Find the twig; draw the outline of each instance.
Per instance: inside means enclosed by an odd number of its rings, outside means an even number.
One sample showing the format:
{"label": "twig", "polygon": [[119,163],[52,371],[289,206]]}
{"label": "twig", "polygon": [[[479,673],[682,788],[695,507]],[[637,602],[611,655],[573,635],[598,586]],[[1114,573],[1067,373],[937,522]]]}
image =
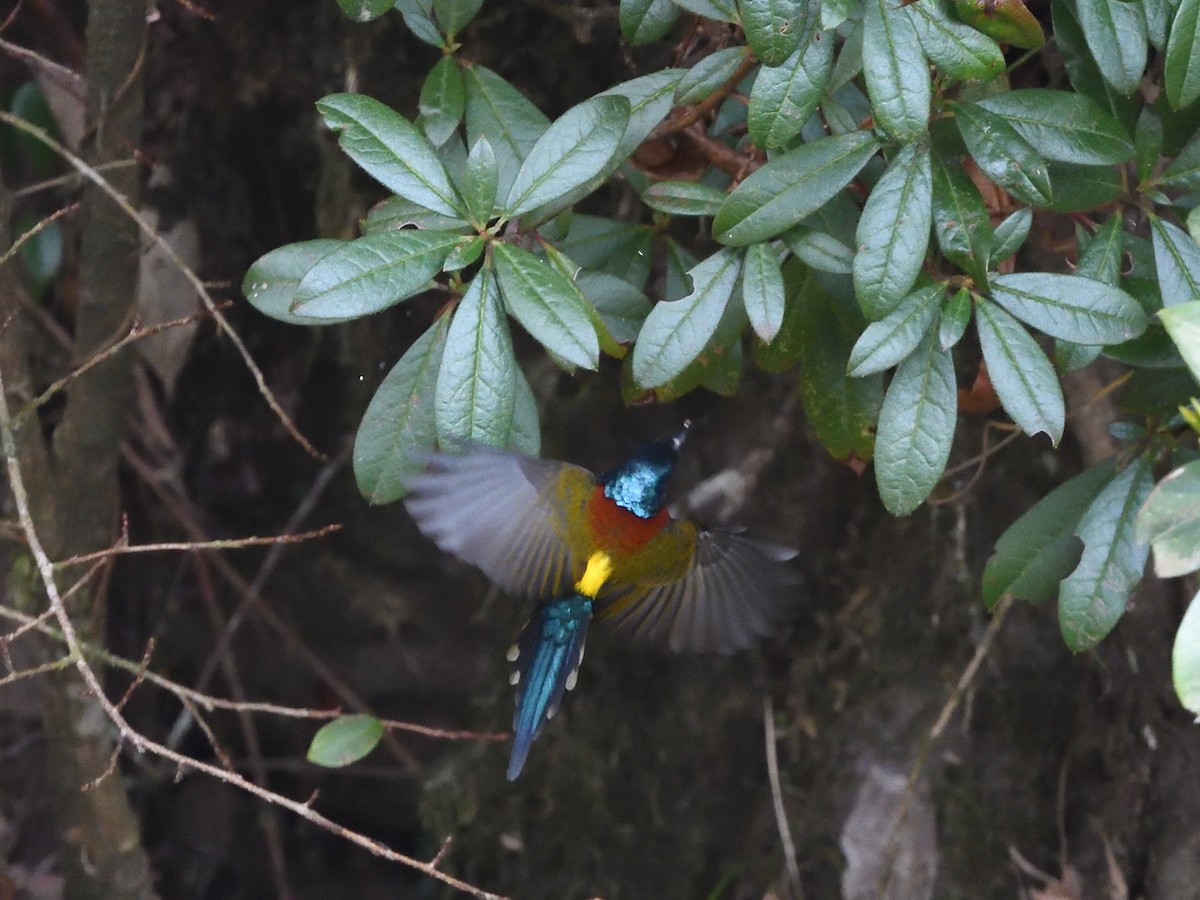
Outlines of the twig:
{"label": "twig", "polygon": [[7,251],[0,255],[0,266],[5,264],[16,255],[22,245],[31,239],[55,221],[77,210],[81,204],[74,203],[59,209],[39,221],[15,239]]}
{"label": "twig", "polygon": [[133,545],[118,545],[107,549],[73,557],[54,563],[55,567],[60,569],[96,560],[102,560],[118,555],[140,553],[174,551],[193,552],[203,550],[217,550],[240,549],[255,546],[298,543],[323,537],[340,530],[343,526],[337,522],[324,527],[306,532],[271,536],[254,536],[245,538],[184,542],[168,542]]}
{"label": "twig", "polygon": [[260,394],[292,438],[314,458],[324,461],[327,457],[315,448],[300,432],[267,385],[262,372],[254,361],[241,338],[221,313],[203,282],[162,236],[137,212],[123,195],[109,184],[100,173],[63,145],[55,140],[43,129],[0,109],[0,120],[7,123],[43,143],[96,185],[116,203],[161,250],[185,277],[198,294],[209,313],[237,350],[255,381]]}
{"label": "twig", "polygon": [[777,828],[784,851],[785,866],[792,896],[797,900],[803,900],[803,891],[795,848],[790,831],[779,776],[773,706],[770,694],[766,693],[763,698],[763,713],[767,767]]}

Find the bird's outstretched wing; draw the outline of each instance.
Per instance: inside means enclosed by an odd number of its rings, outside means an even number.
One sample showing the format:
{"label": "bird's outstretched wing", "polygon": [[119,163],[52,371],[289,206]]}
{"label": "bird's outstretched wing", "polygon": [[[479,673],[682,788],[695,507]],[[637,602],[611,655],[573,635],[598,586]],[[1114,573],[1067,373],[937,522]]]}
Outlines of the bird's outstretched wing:
{"label": "bird's outstretched wing", "polygon": [[583,509],[596,483],[593,475],[581,467],[484,448],[475,448],[461,454],[432,454],[425,469],[412,483],[405,504],[420,529],[442,549],[479,568],[505,592],[532,597],[555,597],[570,593],[586,559],[577,560],[569,523],[582,521]]}
{"label": "bird's outstretched wing", "polygon": [[612,624],[617,631],[635,640],[666,640],[673,651],[733,651],[747,647],[769,634],[773,626],[789,616],[797,600],[798,576],[787,563],[797,554],[794,549],[746,537],[738,531],[726,529],[702,531],[689,522],[671,522],[663,538],[694,542],[694,552],[685,573],[674,581],[625,587],[614,585],[612,591],[601,595],[603,603],[597,617]]}
{"label": "bird's outstretched wing", "polygon": [[565,691],[573,688],[584,650],[588,626],[592,615],[592,600],[576,594],[543,604],[529,621],[509,656],[518,665],[512,680],[517,689],[516,706],[513,723],[514,739],[507,775],[510,781],[519,777],[533,741],[540,733],[546,721],[555,714]]}

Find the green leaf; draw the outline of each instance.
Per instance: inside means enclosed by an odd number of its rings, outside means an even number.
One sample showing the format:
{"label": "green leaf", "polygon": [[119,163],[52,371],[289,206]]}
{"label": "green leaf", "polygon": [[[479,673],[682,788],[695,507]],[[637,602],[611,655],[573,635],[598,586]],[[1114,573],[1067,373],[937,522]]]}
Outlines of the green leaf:
{"label": "green leaf", "polygon": [[617,154],[618,158],[623,160],[633,153],[647,138],[672,109],[674,92],[676,86],[686,70],[672,68],[662,70],[621,83],[604,91],[596,96],[620,96],[628,100],[631,106],[629,123]]}
{"label": "green leaf", "polygon": [[745,48],[739,46],[725,48],[714,52],[699,61],[681,77],[676,86],[674,98],[675,105],[689,105],[701,102],[715,93],[727,84],[736,74],[746,56]]}
{"label": "green leaf", "polygon": [[664,37],[671,31],[679,17],[680,11],[679,7],[669,0],[621,0],[619,10],[619,21],[623,37],[631,45],[638,46],[651,43]]}
{"label": "green leaf", "polygon": [[384,731],[383,723],[373,716],[360,714],[340,717],[329,722],[319,729],[311,742],[307,755],[308,761],[321,766],[334,768],[346,766],[363,758],[372,751],[382,738]]}
{"label": "green leaf", "polygon": [[673,0],[677,5],[688,11],[705,18],[732,23],[736,23],[738,19],[737,12],[734,0]]}
{"label": "green leaf", "polygon": [[1171,18],[1179,4],[1179,0],[1143,0],[1143,8],[1147,24],[1148,37],[1152,45],[1159,50],[1164,50],[1166,46],[1168,29]]}
{"label": "green leaf", "polygon": [[312,320],[341,320],[368,315],[391,306],[426,289],[430,281],[441,269],[447,257],[461,239],[460,235],[450,232],[429,232],[407,229],[371,234],[345,244],[325,255],[305,274],[297,288],[290,309],[293,314]]}
{"label": "green leaf", "polygon": [[1161,578],[1181,576],[1200,568],[1200,459],[1174,469],[1155,486],[1137,516],[1136,535],[1138,540],[1152,545],[1157,575]]}
{"label": "green leaf", "polygon": [[601,175],[614,160],[629,121],[630,105],[625,97],[608,96],[593,98],[570,109],[551,125],[532,147],[515,177],[504,206],[505,215],[515,218],[543,204],[551,202]]}
{"label": "green leaf", "polygon": [[480,65],[467,66],[463,73],[466,96],[465,119],[468,145],[473,147],[480,137],[486,137],[495,154],[499,171],[498,196],[507,196],[517,172],[526,156],[549,126],[549,120],[515,88],[499,75]]}
{"label": "green leaf", "polygon": [[910,141],[927,130],[932,94],[931,81],[916,28],[903,8],[890,0],[866,0],[863,24],[863,70],[876,123],[895,139],[904,142]]}
{"label": "green leaf", "polygon": [[1051,336],[1084,344],[1117,344],[1142,334],[1148,323],[1146,314],[1134,298],[1123,291],[1097,281],[1076,276],[1050,273],[1017,273],[994,276],[991,280],[992,297],[1015,316]]}
{"label": "green leaf", "polygon": [[1114,203],[1124,189],[1118,168],[1113,166],[1088,166],[1050,162],[1047,167],[1052,187],[1052,198],[1043,205],[1046,209],[1059,212],[1088,212],[1102,209]]}
{"label": "green leaf", "polygon": [[1200,0],[1182,0],[1171,23],[1167,45],[1163,77],[1167,98],[1173,108],[1180,109],[1189,105],[1200,96]]}
{"label": "green leaf", "polygon": [[952,103],[956,124],[972,156],[983,171],[991,180],[1019,198],[1035,205],[1045,205],[1051,198],[1051,182],[1045,162],[1039,153],[1003,118],[975,104]]}
{"label": "green leaf", "polygon": [[365,23],[378,18],[390,10],[394,4],[394,0],[338,0],[338,4],[346,16],[353,21],[360,23]]}
{"label": "green leaf", "polygon": [[1188,142],[1162,174],[1154,183],[1163,187],[1173,187],[1191,191],[1200,190],[1200,130]]}
{"label": "green leaf", "polygon": [[1028,236],[1033,217],[1031,208],[1023,207],[1010,215],[996,227],[993,235],[992,262],[999,264],[1015,254],[1024,243]]}
{"label": "green leaf", "polygon": [[573,214],[567,238],[558,242],[559,249],[582,267],[613,274],[639,287],[644,284],[649,274],[655,232],[651,227],[588,215]]}
{"label": "green leaf", "polygon": [[749,322],[758,336],[765,342],[771,342],[781,327],[785,306],[785,287],[778,253],[768,243],[758,243],[747,248],[742,270],[742,296]]}
{"label": "green leaf", "polygon": [[1070,82],[1077,92],[1089,96],[1111,112],[1119,120],[1128,126],[1136,120],[1138,102],[1133,98],[1124,96],[1108,85],[1089,47],[1072,0],[1052,0],[1051,5],[1053,31],[1056,44],[1062,55]]}
{"label": "green leaf", "polygon": [[1131,95],[1136,89],[1146,66],[1148,34],[1146,22],[1140,3],[1105,0],[1077,0],[1076,6],[1080,23],[1089,48],[1105,80],[1123,95]]}
{"label": "green leaf", "polygon": [[1163,305],[1168,307],[1200,300],[1200,247],[1186,231],[1151,214],[1150,221],[1157,274]]}
{"label": "green leaf", "polygon": [[978,105],[1002,117],[1045,158],[1084,165],[1122,164],[1134,156],[1134,146],[1120,124],[1108,113],[1086,96],[1072,92],[1043,89],[1024,89],[1004,92],[979,101]]}
{"label": "green leaf", "polygon": [[984,301],[976,306],[976,325],[990,381],[1005,410],[1022,431],[1031,436],[1041,432],[1046,433],[1055,447],[1061,439],[1065,422],[1065,405],[1062,390],[1052,365],[1035,341],[1019,323],[995,304]]}
{"label": "green leaf", "polygon": [[780,155],[752,174],[728,196],[713,221],[713,234],[719,242],[732,246],[744,246],[774,237],[824,205],[852,180],[878,149],[878,144],[868,132],[855,133],[823,138]]}
{"label": "green leaf", "polygon": [[1122,238],[1124,234],[1120,215],[1113,215],[1101,226],[1080,254],[1076,272],[1078,276],[1092,279],[1116,287],[1119,281],[1123,250]]}
{"label": "green leaf", "polygon": [[494,275],[486,264],[477,274],[460,301],[450,324],[436,382],[434,412],[439,443],[450,448],[466,443],[480,443],[502,448],[510,443],[515,408],[516,364],[508,325]]}
{"label": "green leaf", "polygon": [[507,243],[496,243],[493,250],[493,258],[501,292],[509,309],[527,331],[547,349],[570,363],[592,370],[597,369],[599,357],[599,341],[585,305],[572,282],[550,265],[527,251]]}
{"label": "green leaf", "polygon": [[417,37],[424,42],[440,49],[444,44],[444,40],[440,30],[433,18],[432,5],[428,0],[396,0],[395,7],[402,15],[406,25],[413,33]]}
{"label": "green leaf", "polygon": [[960,166],[944,162],[941,158],[934,158],[932,170],[932,203],[934,234],[943,255],[977,280],[982,281],[986,278],[993,238],[989,215],[979,191]]}
{"label": "green leaf", "polygon": [[908,515],[924,501],[940,479],[950,452],[957,416],[957,398],[952,357],[939,349],[932,334],[927,334],[915,351],[900,364],[887,390],[880,412],[876,435],[875,460],[877,485],[884,505],[894,516]]}
{"label": "green leaf", "polygon": [[1192,600],[1182,620],[1174,642],[1172,658],[1173,681],[1177,695],[1184,707],[1200,717],[1200,592]]}
{"label": "green leaf", "polygon": [[693,285],[691,293],[679,300],[671,302],[661,301],[656,304],[647,317],[635,344],[632,355],[632,372],[635,382],[642,387],[651,388],[660,386],[677,376],[701,353],[718,326],[739,277],[742,257],[740,250],[725,247],[697,265],[688,273]]}
{"label": "green leaf", "polygon": [[817,270],[838,274],[851,274],[855,252],[852,246],[821,230],[800,225],[783,234],[782,240],[795,257]]}
{"label": "green leaf", "polygon": [[969,322],[973,305],[971,293],[965,288],[961,288],[943,304],[939,326],[938,337],[938,345],[943,351],[947,351],[957,343],[963,335]]}
{"label": "green leaf", "polygon": [[846,374],[848,355],[864,324],[846,285],[846,296],[835,300],[805,266],[793,261],[784,267],[789,307],[784,324],[773,343],[761,348],[760,361],[785,362],[792,351],[800,364],[800,393],[806,419],[819,441],[833,458],[870,460],[874,452],[875,442],[873,429],[883,397],[881,375],[853,378]]}
{"label": "green leaf", "polygon": [[373,206],[361,224],[363,234],[369,234],[384,231],[395,231],[413,227],[423,230],[440,231],[469,231],[468,216],[464,213],[452,217],[435,213],[404,198],[394,195]]}
{"label": "green leaf", "polygon": [[1136,167],[1139,180],[1144,182],[1151,178],[1163,152],[1163,129],[1161,117],[1148,105],[1141,110],[1134,135]]}
{"label": "green leaf", "polygon": [[448,38],[453,39],[474,17],[482,5],[483,0],[432,0],[432,5],[437,21]]}
{"label": "green leaf", "polygon": [[481,256],[485,248],[485,241],[481,235],[463,237],[449,255],[443,265],[443,271],[448,272],[457,272],[475,263]]}
{"label": "green leaf", "polygon": [[418,107],[421,119],[421,125],[430,142],[436,147],[442,145],[456,131],[465,111],[465,89],[461,72],[451,57],[442,57],[429,72],[422,86]]}
{"label": "green leaf", "polygon": [[514,370],[515,380],[515,397],[513,423],[509,443],[511,449],[529,456],[538,456],[541,448],[541,437],[537,403],[530,384],[518,365]]}
{"label": "green leaf", "polygon": [[475,143],[468,154],[462,177],[461,191],[465,205],[472,219],[477,226],[485,226],[494,216],[499,178],[499,171],[494,151],[486,138],[480,137]]}
{"label": "green leaf", "polygon": [[613,339],[620,344],[631,344],[636,337],[652,307],[651,302],[642,291],[621,278],[607,273],[583,270],[577,275],[576,284],[599,315]]}
{"label": "green leaf", "polygon": [[838,28],[850,15],[855,5],[855,0],[825,0],[821,5],[821,26],[824,30],[831,31]]}
{"label": "green leaf", "polygon": [[982,581],[984,605],[992,611],[1005,594],[1034,602],[1046,602],[1058,596],[1060,582],[1077,567],[1084,546],[1075,533],[1082,515],[1113,476],[1112,460],[1091,468],[1067,481],[1048,494],[1010,526],[997,542],[995,552],[985,566]]}
{"label": "green leaf", "polygon": [[725,192],[703,183],[680,181],[664,181],[653,185],[642,196],[643,202],[656,211],[674,215],[701,216],[714,216],[726,197]]}
{"label": "green leaf", "polygon": [[939,284],[920,288],[901,300],[894,310],[882,319],[869,325],[855,344],[850,354],[847,374],[853,377],[860,377],[885,371],[905,359],[917,346],[928,331],[938,311],[939,301],[944,295],[944,287]]}
{"label": "green leaf", "polygon": [[[320,239],[284,245],[262,256],[248,269],[242,284],[242,292],[253,307],[270,317],[291,324],[311,326],[318,323],[309,318],[293,314],[290,310],[297,289],[304,275],[322,258],[333,251],[346,246],[349,242],[334,240]],[[357,316],[348,316],[344,321]]]}
{"label": "green leaf", "polygon": [[461,215],[462,204],[445,170],[427,140],[414,125],[383,104],[371,98],[355,94],[333,94],[316,103],[329,129],[341,132],[338,144],[365,171],[395,193],[434,212],[449,216]]}
{"label": "green leaf", "polygon": [[799,0],[738,0],[738,9],[747,43],[758,58],[767,66],[781,65],[796,49],[804,36],[801,32],[804,16],[804,3]]}
{"label": "green leaf", "polygon": [[1029,50],[1038,49],[1044,44],[1045,38],[1040,24],[1021,0],[955,0],[955,8],[963,22],[998,41]]}
{"label": "green leaf", "polygon": [[404,496],[410,479],[424,468],[424,456],[435,448],[437,435],[434,411],[435,390],[450,320],[450,316],[442,316],[411,345],[380,385],[365,411],[354,442],[353,468],[358,488],[370,504],[382,504],[392,502]]}
{"label": "green leaf", "polygon": [[1200,205],[1190,211],[1187,216],[1186,223],[1188,232],[1197,243],[1200,244]]}
{"label": "green leaf", "polygon": [[809,39],[778,67],[763,66],[758,73],[751,90],[747,116],[748,131],[752,141],[762,149],[775,149],[785,147],[799,134],[806,121],[811,117],[829,82],[832,66],[834,43],[833,36],[817,29]]}
{"label": "green leaf", "polygon": [[1200,300],[1161,309],[1157,314],[1197,382],[1200,382]]}
{"label": "green leaf", "polygon": [[932,175],[928,148],[921,145],[909,145],[899,153],[876,184],[866,202],[858,225],[856,238],[858,249],[853,266],[854,285],[860,306],[870,319],[876,319],[886,315],[910,291],[920,272],[928,245],[933,216],[932,207]]}
{"label": "green leaf", "polygon": [[1003,54],[995,42],[980,32],[951,18],[944,10],[939,0],[918,0],[907,5],[908,14],[916,29],[922,48],[931,61],[953,80],[988,80],[1001,74],[1005,67]]}
{"label": "green leaf", "polygon": [[1142,576],[1149,550],[1148,546],[1136,539],[1134,524],[1136,514],[1144,503],[1153,485],[1149,460],[1143,456],[1134,461],[1112,479],[1085,511],[1076,530],[1085,545],[1079,564],[1070,576],[1062,582],[1058,603],[1061,630],[1068,648],[1076,652],[1092,648],[1109,632],[1123,614],[1130,594]]}

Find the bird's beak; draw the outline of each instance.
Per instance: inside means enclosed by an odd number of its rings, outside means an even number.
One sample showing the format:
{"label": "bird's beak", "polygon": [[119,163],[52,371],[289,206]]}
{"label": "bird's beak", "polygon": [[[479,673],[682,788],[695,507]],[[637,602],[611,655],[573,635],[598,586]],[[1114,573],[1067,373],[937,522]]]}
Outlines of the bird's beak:
{"label": "bird's beak", "polygon": [[690,419],[684,421],[681,429],[677,434],[673,436],[672,441],[674,449],[678,451],[684,442],[692,423]]}

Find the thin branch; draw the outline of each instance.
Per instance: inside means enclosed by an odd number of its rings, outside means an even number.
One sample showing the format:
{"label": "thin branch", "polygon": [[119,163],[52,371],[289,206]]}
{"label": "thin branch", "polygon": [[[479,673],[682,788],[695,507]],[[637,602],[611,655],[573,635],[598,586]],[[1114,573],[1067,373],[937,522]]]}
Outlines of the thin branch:
{"label": "thin branch", "polygon": [[0,119],[44,144],[96,185],[115,202],[161,250],[185,277],[197,293],[208,311],[237,350],[255,381],[260,394],[293,439],[316,459],[325,460],[326,456],[316,449],[300,432],[267,385],[261,370],[254,361],[241,338],[222,314],[203,282],[170,245],[101,174],[62,144],[55,140],[44,130],[0,109]]}
{"label": "thin branch", "polygon": [[775,819],[784,853],[785,867],[792,896],[798,900],[803,900],[803,891],[795,848],[787,818],[779,775],[773,707],[770,693],[765,693],[763,699],[764,738],[768,773],[772,796]]}
{"label": "thin branch", "polygon": [[18,253],[21,246],[54,222],[75,211],[79,208],[80,204],[73,203],[59,209],[39,221],[13,241],[9,249],[0,256],[0,266],[4,265]]}
{"label": "thin branch", "polygon": [[300,533],[271,536],[255,536],[247,538],[184,542],[168,542],[134,545],[117,545],[107,549],[73,557],[53,564],[60,569],[97,560],[103,560],[113,556],[138,553],[174,551],[193,552],[203,550],[225,550],[267,545],[299,543],[327,536],[342,529],[342,524],[334,523],[318,529]]}

